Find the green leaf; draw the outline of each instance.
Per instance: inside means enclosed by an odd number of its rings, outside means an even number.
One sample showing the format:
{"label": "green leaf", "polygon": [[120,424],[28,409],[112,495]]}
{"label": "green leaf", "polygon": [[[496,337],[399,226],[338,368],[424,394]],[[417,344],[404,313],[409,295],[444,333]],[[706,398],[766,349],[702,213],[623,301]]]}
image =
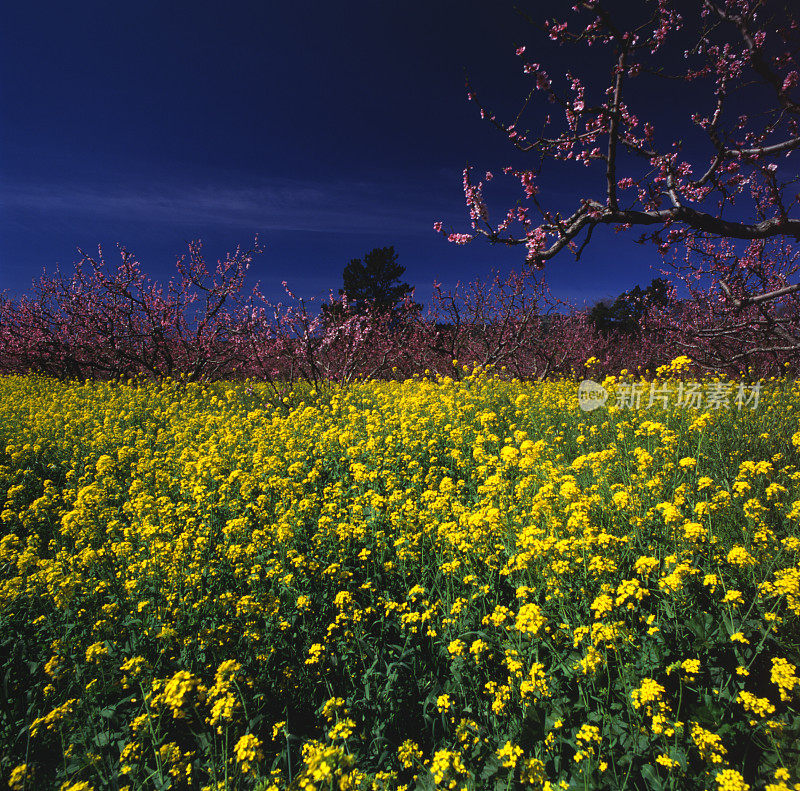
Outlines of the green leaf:
{"label": "green leaf", "polygon": [[661,789],[665,787],[665,780],[660,777],[655,767],[649,764],[645,764],[641,768],[642,777],[646,780],[648,789]]}

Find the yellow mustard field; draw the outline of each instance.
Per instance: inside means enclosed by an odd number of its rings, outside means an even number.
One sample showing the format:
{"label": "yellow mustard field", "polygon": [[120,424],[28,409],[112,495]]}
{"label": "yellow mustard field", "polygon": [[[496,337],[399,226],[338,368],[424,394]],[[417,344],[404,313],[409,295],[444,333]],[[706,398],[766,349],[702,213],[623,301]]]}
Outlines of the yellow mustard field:
{"label": "yellow mustard field", "polygon": [[[607,407],[581,411],[576,381],[509,382],[478,369],[460,381],[444,378],[294,388],[279,409],[267,404],[266,385],[255,383],[65,383],[32,375],[0,378],[0,781],[15,789],[385,789],[800,789],[800,464],[800,388],[794,381],[766,380],[756,408]],[[664,370],[660,387],[677,387],[681,373]],[[603,384],[613,396],[623,384],[610,377]]]}

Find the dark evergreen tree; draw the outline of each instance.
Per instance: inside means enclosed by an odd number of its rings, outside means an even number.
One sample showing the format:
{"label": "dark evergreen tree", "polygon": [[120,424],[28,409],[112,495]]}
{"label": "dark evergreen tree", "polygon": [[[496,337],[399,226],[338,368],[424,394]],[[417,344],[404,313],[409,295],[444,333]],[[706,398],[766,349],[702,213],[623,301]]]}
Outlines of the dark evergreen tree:
{"label": "dark evergreen tree", "polygon": [[397,262],[397,254],[392,246],[381,248],[376,248],[365,254],[364,259],[352,259],[343,271],[343,288],[338,291],[340,295],[345,294],[357,311],[369,302],[374,302],[379,309],[392,310],[412,290],[410,284],[399,282],[406,269]]}
{"label": "dark evergreen tree", "polygon": [[640,319],[650,306],[666,307],[669,303],[668,284],[663,278],[655,278],[644,292],[639,286],[621,294],[609,307],[605,302],[600,302],[593,307],[589,314],[589,318],[596,328],[600,332],[606,337],[613,332],[629,335],[640,335]]}
{"label": "dark evergreen tree", "polygon": [[[350,312],[357,313],[364,312],[370,304],[382,312],[394,313],[403,299],[413,291],[409,284],[399,281],[406,269],[397,262],[397,254],[392,246],[381,248],[375,248],[364,255],[363,259],[352,259],[345,268],[343,274],[343,287],[338,292],[340,296],[346,295]],[[337,302],[332,305],[324,305],[323,309],[327,315],[341,314],[342,302]],[[422,306],[414,302],[416,309],[421,310]]]}

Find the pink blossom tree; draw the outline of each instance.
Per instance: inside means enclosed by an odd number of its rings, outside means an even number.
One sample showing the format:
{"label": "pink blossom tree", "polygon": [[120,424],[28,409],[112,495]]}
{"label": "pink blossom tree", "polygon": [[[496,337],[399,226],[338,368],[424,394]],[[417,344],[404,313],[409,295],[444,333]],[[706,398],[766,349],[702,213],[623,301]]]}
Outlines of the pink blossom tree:
{"label": "pink blossom tree", "polygon": [[189,261],[184,255],[176,261],[180,279],[172,279],[165,290],[144,274],[134,255],[122,247],[120,264],[111,272],[99,248],[97,259],[84,253],[71,276],[43,274],[33,285],[33,296],[15,300],[4,296],[0,302],[0,365],[5,370],[32,370],[52,375],[73,377],[172,376],[182,373],[193,379],[210,379],[232,371],[241,362],[240,345],[235,342],[235,325],[241,321],[230,310],[239,302],[245,276],[254,253],[259,251],[257,237],[253,250],[242,253],[240,249],[219,263],[213,275],[208,272],[199,241],[189,244]]}
{"label": "pink blossom tree", "polygon": [[797,374],[797,352],[800,347],[800,291],[788,281],[797,271],[800,260],[800,248],[782,237],[764,240],[752,240],[741,253],[731,240],[703,241],[700,247],[687,245],[683,252],[683,260],[673,262],[673,274],[689,291],[691,297],[681,303],[678,310],[652,310],[649,318],[651,325],[663,331],[672,346],[693,359],[703,370],[724,372],[732,375],[743,374],[749,369],[764,374],[783,374],[788,366],[793,376]]}
{"label": "pink blossom tree", "polygon": [[[800,31],[797,10],[772,0],[696,0],[683,18],[674,0],[646,0],[636,7],[598,0],[579,0],[565,19],[544,21],[542,27],[551,40],[577,48],[575,62],[584,65],[583,74],[569,70],[560,81],[541,64],[527,59],[524,45],[515,50],[533,84],[515,119],[506,122],[490,111],[467,82],[468,95],[481,112],[520,151],[535,157],[532,169],[504,168],[505,173],[519,180],[524,196],[498,223],[492,220],[482,192],[492,173],[476,183],[470,166],[464,169],[463,186],[471,221],[471,232],[446,231],[439,221],[433,227],[456,245],[484,236],[490,243],[525,246],[527,264],[537,269],[567,247],[579,260],[597,226],[643,229],[639,242],[653,242],[666,259],[692,252],[694,266],[714,277],[722,300],[716,300],[712,326],[702,322],[700,307],[687,312],[691,325],[670,325],[696,353],[712,339],[735,338],[738,349],[718,344],[706,361],[734,363],[771,353],[798,354],[800,338],[792,312],[776,315],[769,304],[800,291],[763,251],[780,244],[784,261],[793,261],[800,232],[798,177],[791,155],[800,145],[800,70],[797,59]],[[567,214],[556,210],[542,195],[541,168],[546,159],[583,167],[587,185]],[[668,114],[649,111],[642,100],[677,82],[685,84],[687,111],[676,105]],[[538,133],[523,127],[522,113],[535,105],[538,94],[551,104],[535,121]],[[758,277],[748,280],[734,274],[743,267],[750,270],[757,261]],[[701,134],[705,146],[681,142]],[[755,328],[748,322],[759,315]]]}
{"label": "pink blossom tree", "polygon": [[553,297],[544,279],[528,269],[518,273],[513,271],[503,278],[498,272],[490,279],[463,284],[458,282],[453,290],[445,291],[439,283],[434,283],[428,330],[432,335],[425,344],[434,357],[429,367],[440,372],[446,372],[455,360],[484,367],[507,368],[510,374],[519,378],[543,379],[550,375],[569,373],[582,355],[592,356],[600,339],[586,325],[585,316],[558,314],[557,306],[570,307],[563,301]]}

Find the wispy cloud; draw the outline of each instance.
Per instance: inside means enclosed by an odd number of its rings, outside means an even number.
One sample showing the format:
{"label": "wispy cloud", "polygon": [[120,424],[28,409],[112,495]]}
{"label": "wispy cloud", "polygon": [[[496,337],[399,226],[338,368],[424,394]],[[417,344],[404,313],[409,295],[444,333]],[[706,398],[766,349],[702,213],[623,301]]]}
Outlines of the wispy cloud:
{"label": "wispy cloud", "polygon": [[414,188],[361,181],[328,183],[288,179],[270,179],[261,184],[237,187],[168,182],[143,186],[125,186],[110,184],[22,183],[14,184],[7,181],[0,185],[0,208],[39,214],[151,223],[220,225],[268,231],[287,231],[353,233],[396,231],[430,231],[434,218],[442,210],[430,199],[415,193]]}

